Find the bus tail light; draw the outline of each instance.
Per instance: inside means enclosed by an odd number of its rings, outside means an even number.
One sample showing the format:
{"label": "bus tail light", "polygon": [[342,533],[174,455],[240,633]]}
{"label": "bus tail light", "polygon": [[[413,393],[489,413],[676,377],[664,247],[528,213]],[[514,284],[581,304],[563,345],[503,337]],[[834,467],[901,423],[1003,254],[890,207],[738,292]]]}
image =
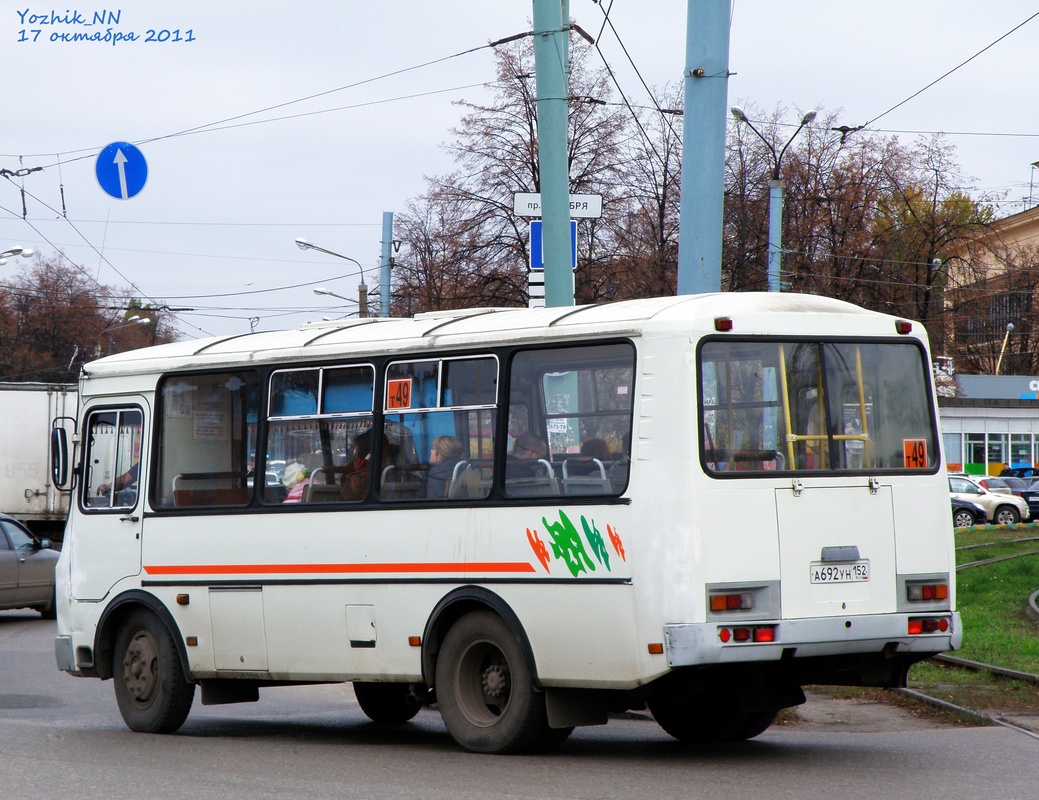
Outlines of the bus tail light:
{"label": "bus tail light", "polygon": [[907,596],[907,600],[912,601],[925,601],[944,600],[949,598],[949,588],[947,583],[943,582],[935,583],[911,583],[906,585]]}
{"label": "bus tail light", "polygon": [[721,642],[725,644],[730,642],[741,643],[753,642],[758,643],[770,643],[776,641],[776,625],[762,625],[760,626],[737,627],[731,628],[723,627],[719,629],[718,635]]}
{"label": "bus tail light", "polygon": [[948,617],[911,617],[908,621],[908,635],[918,635],[930,633],[944,633],[949,630],[950,624]]}
{"label": "bus tail light", "polygon": [[711,594],[709,599],[711,612],[717,612],[746,610],[754,609],[754,593],[746,592],[741,593]]}

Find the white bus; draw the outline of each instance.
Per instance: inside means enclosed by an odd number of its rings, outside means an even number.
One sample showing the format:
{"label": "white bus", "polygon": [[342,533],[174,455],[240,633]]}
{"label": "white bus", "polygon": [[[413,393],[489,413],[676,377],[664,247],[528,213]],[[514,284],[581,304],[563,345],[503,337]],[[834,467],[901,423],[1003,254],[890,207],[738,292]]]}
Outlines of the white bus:
{"label": "white bus", "polygon": [[360,708],[376,722],[403,722],[434,702],[455,741],[471,751],[509,754],[562,743],[575,726],[605,723],[610,712],[647,707],[667,733],[686,741],[742,740],[764,732],[780,709],[804,702],[804,684],[904,686],[910,664],[960,644],[950,511],[926,338],[921,325],[828,299],[799,295],[726,293],[544,309],[481,309],[306,325],[298,330],[180,342],[111,356],[84,366],[77,430],[56,433],[55,481],[73,488],[73,501],[58,569],[57,666],[73,675],[113,680],[118,707],[131,730],[170,733],[182,726],[199,685],[203,704],[255,701],[264,686],[352,681]]}

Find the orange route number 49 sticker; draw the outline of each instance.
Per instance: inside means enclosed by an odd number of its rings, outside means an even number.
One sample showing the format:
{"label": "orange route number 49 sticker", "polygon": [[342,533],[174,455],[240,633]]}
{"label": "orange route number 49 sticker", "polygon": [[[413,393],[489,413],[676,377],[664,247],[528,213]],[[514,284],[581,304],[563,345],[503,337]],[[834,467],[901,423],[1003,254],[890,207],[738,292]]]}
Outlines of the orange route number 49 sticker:
{"label": "orange route number 49 sticker", "polygon": [[411,407],[412,378],[404,379],[392,379],[387,381],[387,396],[386,409],[406,409]]}
{"label": "orange route number 49 sticker", "polygon": [[925,439],[903,439],[904,459],[904,467],[908,469],[924,469],[928,467],[927,447],[927,443]]}

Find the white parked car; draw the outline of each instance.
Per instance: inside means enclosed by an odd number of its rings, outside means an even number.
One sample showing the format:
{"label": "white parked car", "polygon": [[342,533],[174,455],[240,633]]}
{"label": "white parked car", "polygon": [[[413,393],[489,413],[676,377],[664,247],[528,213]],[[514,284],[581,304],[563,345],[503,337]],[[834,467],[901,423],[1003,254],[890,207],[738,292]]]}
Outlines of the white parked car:
{"label": "white parked car", "polygon": [[1030,519],[1029,505],[1023,498],[1011,493],[998,493],[987,490],[975,477],[960,474],[949,475],[950,496],[976,503],[984,508],[988,517],[988,521],[997,524],[1013,524]]}

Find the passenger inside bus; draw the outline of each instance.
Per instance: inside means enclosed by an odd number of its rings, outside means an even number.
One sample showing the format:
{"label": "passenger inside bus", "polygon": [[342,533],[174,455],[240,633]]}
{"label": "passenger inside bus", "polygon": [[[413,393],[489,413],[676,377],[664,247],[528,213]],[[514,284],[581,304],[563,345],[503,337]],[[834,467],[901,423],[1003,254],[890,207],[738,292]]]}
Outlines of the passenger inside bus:
{"label": "passenger inside bus", "polygon": [[428,499],[440,499],[446,496],[457,464],[461,461],[464,451],[463,445],[455,436],[443,435],[433,439],[430,455],[430,465],[424,488],[424,496]]}
{"label": "passenger inside bus", "polygon": [[566,457],[567,475],[584,476],[601,472],[613,459],[610,447],[605,439],[598,437],[592,437],[584,440],[581,445],[579,457]]}
{"label": "passenger inside bus", "polygon": [[530,432],[523,432],[516,437],[512,451],[507,457],[506,466],[506,480],[538,477],[540,466],[539,461],[547,456],[547,444],[535,434]]}
{"label": "passenger inside bus", "polygon": [[344,471],[340,493],[340,499],[357,501],[362,500],[367,496],[370,472],[371,450],[371,428],[358,434],[354,440],[352,461]]}

